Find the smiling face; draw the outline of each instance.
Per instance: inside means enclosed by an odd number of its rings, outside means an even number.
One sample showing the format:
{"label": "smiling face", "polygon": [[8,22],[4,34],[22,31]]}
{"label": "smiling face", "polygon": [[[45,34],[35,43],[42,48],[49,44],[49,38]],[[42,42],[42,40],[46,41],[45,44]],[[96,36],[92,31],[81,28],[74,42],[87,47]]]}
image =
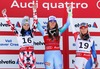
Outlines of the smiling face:
{"label": "smiling face", "polygon": [[23,25],[23,29],[27,31],[30,27],[28,23],[26,23]]}
{"label": "smiling face", "polygon": [[57,20],[55,16],[49,16],[48,21],[48,25],[49,29],[52,29],[56,27],[57,23],[57,21],[55,20]]}
{"label": "smiling face", "polygon": [[56,24],[56,22],[54,21],[50,21],[49,24],[50,29],[51,29],[55,28]]}
{"label": "smiling face", "polygon": [[87,33],[88,32],[88,28],[83,26],[83,27],[80,28],[80,31],[83,35]]}

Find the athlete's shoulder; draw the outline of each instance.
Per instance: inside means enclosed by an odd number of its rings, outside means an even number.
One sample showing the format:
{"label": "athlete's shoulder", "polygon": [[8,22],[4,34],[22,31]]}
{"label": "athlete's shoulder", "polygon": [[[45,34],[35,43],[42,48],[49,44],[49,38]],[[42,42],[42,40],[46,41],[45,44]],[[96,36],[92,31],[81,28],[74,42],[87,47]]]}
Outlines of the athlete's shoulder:
{"label": "athlete's shoulder", "polygon": [[89,41],[94,42],[93,36],[92,38],[90,35]]}
{"label": "athlete's shoulder", "polygon": [[81,38],[79,33],[78,35],[77,33],[77,39]]}

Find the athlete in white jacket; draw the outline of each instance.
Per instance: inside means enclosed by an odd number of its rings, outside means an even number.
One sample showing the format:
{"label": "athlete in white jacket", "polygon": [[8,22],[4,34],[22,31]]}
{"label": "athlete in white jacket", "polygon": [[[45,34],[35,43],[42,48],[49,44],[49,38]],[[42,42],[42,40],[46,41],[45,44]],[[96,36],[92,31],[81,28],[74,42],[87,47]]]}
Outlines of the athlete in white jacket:
{"label": "athlete in white jacket", "polygon": [[90,36],[88,28],[88,24],[83,22],[83,23],[80,24],[80,29],[79,27],[80,31],[79,33],[76,31],[74,26],[72,22],[72,10],[71,6],[69,6],[68,11],[68,12],[71,16],[70,19],[70,23],[72,31],[73,32],[76,44],[76,52],[75,65],[75,69],[82,69],[84,65],[84,69],[92,69],[93,63],[91,55],[92,55],[94,59],[95,67],[99,66],[98,65],[97,58],[97,56],[95,48],[95,42]]}

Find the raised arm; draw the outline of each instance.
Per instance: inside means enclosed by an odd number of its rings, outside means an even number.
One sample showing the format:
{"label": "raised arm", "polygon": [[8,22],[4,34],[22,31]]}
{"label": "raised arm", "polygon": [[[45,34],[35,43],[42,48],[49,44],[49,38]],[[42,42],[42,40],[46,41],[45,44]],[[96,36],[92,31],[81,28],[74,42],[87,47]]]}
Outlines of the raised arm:
{"label": "raised arm", "polygon": [[3,9],[2,12],[2,14],[7,23],[11,28],[12,32],[15,28],[14,25],[13,25],[7,16],[6,12],[8,11],[5,9]]}
{"label": "raised arm", "polygon": [[5,9],[3,9],[2,12],[2,14],[6,22],[11,28],[11,30],[17,34],[19,37],[20,33],[17,29],[16,30],[13,24],[11,22],[7,16],[6,12],[8,11]]}
{"label": "raised arm", "polygon": [[36,26],[37,27],[39,31],[40,31],[43,36],[44,34],[44,30],[41,25],[38,21],[37,12],[37,6],[35,2],[34,1],[33,10],[33,29],[36,30]]}
{"label": "raised arm", "polygon": [[67,9],[67,11],[70,17],[69,16],[69,21],[72,31],[72,32],[74,35],[75,41],[77,37],[78,36],[78,32],[76,30],[74,26],[73,21],[72,14],[73,16],[72,11],[72,9],[70,5]]}
{"label": "raised arm", "polygon": [[70,18],[71,16],[68,12],[68,16],[67,21],[62,28],[59,29],[61,35],[69,26],[70,24]]}
{"label": "raised arm", "polygon": [[[67,28],[68,28],[70,24],[73,25],[71,24],[72,20],[72,9],[70,5],[66,10],[67,10],[68,16],[67,21],[64,25],[60,30],[61,35]],[[74,28],[73,31],[75,31]]]}

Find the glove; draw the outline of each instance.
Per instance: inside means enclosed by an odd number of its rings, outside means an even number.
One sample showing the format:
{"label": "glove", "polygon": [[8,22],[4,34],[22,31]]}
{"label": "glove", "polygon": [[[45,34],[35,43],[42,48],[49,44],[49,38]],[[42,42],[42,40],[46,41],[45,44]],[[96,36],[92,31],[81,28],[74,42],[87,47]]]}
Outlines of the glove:
{"label": "glove", "polygon": [[69,16],[72,16],[72,8],[70,4],[67,9],[66,9],[68,13]]}
{"label": "glove", "polygon": [[5,9],[3,9],[2,12],[3,16],[8,16],[6,14],[7,10]]}
{"label": "glove", "polygon": [[95,61],[95,68],[97,68],[99,64],[98,61]]}

